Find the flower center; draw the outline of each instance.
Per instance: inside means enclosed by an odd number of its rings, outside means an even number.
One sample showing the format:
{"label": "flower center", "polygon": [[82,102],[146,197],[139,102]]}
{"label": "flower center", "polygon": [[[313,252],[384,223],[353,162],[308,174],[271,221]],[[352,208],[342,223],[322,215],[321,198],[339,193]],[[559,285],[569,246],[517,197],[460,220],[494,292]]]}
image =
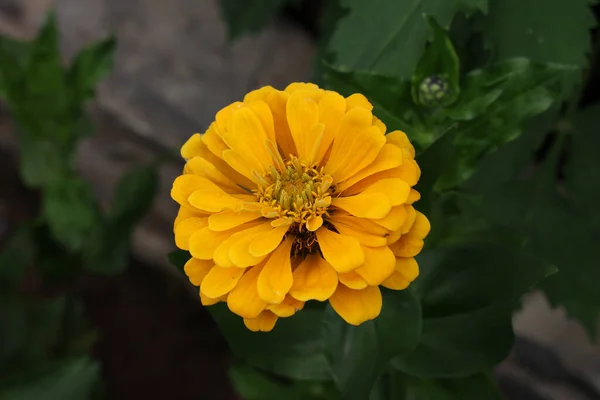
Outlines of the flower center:
{"label": "flower center", "polygon": [[292,157],[289,161],[280,163],[279,167],[269,166],[269,173],[265,175],[254,174],[259,186],[254,192],[258,198],[258,202],[263,205],[261,212],[264,217],[274,219],[271,225],[276,226],[298,224],[297,231],[302,232],[304,226],[310,231],[316,231],[323,223],[322,215],[327,215],[327,207],[331,205],[332,184],[333,178],[329,175],[324,174],[323,168],[319,169],[313,166],[309,166],[300,161],[296,157]]}

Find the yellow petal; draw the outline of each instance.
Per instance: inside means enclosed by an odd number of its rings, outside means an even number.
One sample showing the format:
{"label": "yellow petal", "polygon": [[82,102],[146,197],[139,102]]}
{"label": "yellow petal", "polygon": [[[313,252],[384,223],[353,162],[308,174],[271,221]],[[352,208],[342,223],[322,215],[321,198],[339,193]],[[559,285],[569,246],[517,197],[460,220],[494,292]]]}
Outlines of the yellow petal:
{"label": "yellow petal", "polygon": [[217,132],[216,126],[216,122],[213,122],[202,136],[202,141],[207,147],[212,154],[221,159],[222,152],[228,149],[228,147]]}
{"label": "yellow petal", "polygon": [[391,132],[386,135],[386,139],[387,143],[393,144],[399,147],[399,148],[407,150],[411,157],[411,158],[415,158],[415,150],[407,136],[404,132],[396,130],[396,131]]}
{"label": "yellow petal", "polygon": [[219,213],[210,215],[208,218],[208,224],[209,228],[213,231],[223,231],[228,230],[245,223],[252,221],[261,217],[261,213],[251,212],[244,212],[246,211],[237,212],[229,210],[226,210]]}
{"label": "yellow petal", "polygon": [[272,229],[258,236],[254,237],[249,246],[249,251],[253,256],[258,257],[264,256],[270,253],[278,247],[283,239],[283,237],[287,232],[289,228],[289,225],[283,225]]}
{"label": "yellow petal", "polygon": [[370,186],[363,192],[364,194],[375,193],[383,193],[389,198],[391,206],[397,206],[406,202],[410,193],[410,186],[405,182],[397,178],[381,179]]}
{"label": "yellow petal", "polygon": [[273,119],[276,139],[276,142],[282,151],[285,158],[291,154],[296,154],[295,146],[289,128],[286,115],[286,105],[290,95],[286,92],[277,90],[269,86],[267,86],[255,91],[245,97],[250,101],[259,99],[265,102],[269,107],[271,111]]}
{"label": "yellow petal", "polygon": [[415,258],[396,258],[395,272],[382,283],[383,286],[393,290],[402,290],[409,286],[409,284],[417,278],[419,274],[419,268]]}
{"label": "yellow petal", "polygon": [[414,186],[417,182],[420,176],[420,170],[416,162],[409,158],[404,157],[401,165],[397,167],[379,172],[366,177],[345,190],[345,193],[350,194],[359,193],[363,191],[372,184],[383,179],[393,178],[397,178],[402,180],[411,186]]}
{"label": "yellow petal", "polygon": [[182,221],[189,218],[203,218],[208,216],[208,213],[191,208],[185,207],[181,206],[183,207],[179,207],[178,213],[175,219],[174,224],[174,228]]}
{"label": "yellow petal", "polygon": [[384,287],[393,290],[404,290],[409,286],[411,282],[405,279],[399,274],[395,272],[383,282],[380,284]]}
{"label": "yellow petal", "polygon": [[[361,136],[361,133],[371,126],[372,118],[371,112],[362,108],[356,108],[349,111],[342,117],[333,142],[331,153],[325,167],[325,173],[332,175],[344,166],[348,161],[348,155],[344,153],[349,144],[355,142],[348,137],[356,137]],[[342,179],[336,179],[339,181]]]}
{"label": "yellow petal", "polygon": [[338,190],[341,192],[350,187],[356,183],[369,176],[379,172],[395,168],[402,164],[402,151],[397,147],[386,143],[379,152],[375,160],[371,164],[360,170],[338,186]]}
{"label": "yellow petal", "polygon": [[184,266],[184,271],[187,276],[192,284],[196,286],[200,286],[203,280],[206,275],[214,265],[213,261],[207,260],[202,260],[191,258]]}
{"label": "yellow petal", "polygon": [[323,219],[322,217],[317,215],[312,215],[314,216],[309,217],[306,223],[306,227],[309,231],[314,232],[320,228],[323,224]]}
{"label": "yellow petal", "polygon": [[314,254],[309,254],[293,272],[293,284],[289,294],[296,299],[303,301],[313,300],[324,301],[330,297],[336,289],[338,282],[338,278],[337,273],[330,264],[318,255]]}
{"label": "yellow petal", "polygon": [[200,291],[200,295],[201,303],[203,306],[208,306],[216,304],[220,302],[221,300],[218,298],[210,298],[206,296]]}
{"label": "yellow petal", "polygon": [[266,101],[266,99],[272,91],[277,91],[276,89],[269,85],[267,85],[249,92],[245,95],[243,100],[245,104],[247,102],[257,101],[259,100]]}
{"label": "yellow petal", "polygon": [[390,211],[392,207],[388,196],[382,193],[372,193],[360,194],[346,197],[334,198],[332,201],[332,205],[344,210],[353,215],[359,217],[376,219],[385,217]]}
{"label": "yellow petal", "polygon": [[419,192],[412,188],[408,198],[406,202],[406,204],[412,204],[417,201],[420,200],[421,196]]}
{"label": "yellow petal", "polygon": [[258,296],[257,283],[259,275],[262,269],[262,265],[249,268],[239,281],[235,287],[230,293],[227,299],[227,305],[232,312],[244,318],[253,319],[258,317],[260,313],[264,310],[267,304]]}
{"label": "yellow petal", "polygon": [[373,119],[372,124],[380,129],[383,134],[385,134],[387,130],[387,128],[385,124],[378,118],[375,116],[373,116]]}
{"label": "yellow petal", "polygon": [[[340,182],[347,179],[372,163],[376,158],[381,149],[385,143],[385,137],[377,127],[369,126],[351,137],[350,133],[342,136],[338,134],[334,141],[331,152],[331,155],[325,167],[325,172],[333,176],[336,181]],[[342,131],[343,125],[338,130]],[[353,110],[358,110],[358,107]]]}
{"label": "yellow petal", "polygon": [[[348,226],[358,231],[362,231],[367,233],[371,235],[380,236],[384,236],[388,233],[387,229],[381,226],[370,220],[362,218],[358,218],[348,214],[336,213],[330,217],[331,221]],[[371,246],[374,247],[379,247],[377,246]]]}
{"label": "yellow petal", "polygon": [[339,273],[339,282],[348,287],[349,288],[357,290],[367,288],[368,284],[359,274],[354,271],[344,273]]}
{"label": "yellow petal", "polygon": [[298,82],[293,82],[288,85],[284,90],[289,93],[293,93],[297,91],[319,92],[323,92],[323,90],[319,88],[316,84],[312,83]]}
{"label": "yellow petal", "polygon": [[269,305],[268,304],[267,309],[269,310],[279,317],[289,317],[293,315],[297,312],[303,309],[304,305],[304,301],[299,301],[295,299],[288,294],[285,298],[283,302],[279,304]]}
{"label": "yellow petal", "polygon": [[202,157],[195,157],[188,160],[185,166],[186,170],[190,173],[206,178],[221,188],[229,193],[246,193],[236,183],[222,172],[216,168],[216,166],[211,163],[206,159]]}
{"label": "yellow petal", "polygon": [[206,179],[192,174],[184,174],[176,178],[174,182],[170,193],[173,200],[183,206],[194,209],[195,207],[189,203],[188,199],[192,193],[207,186],[205,183]]}
{"label": "yellow petal", "polygon": [[401,257],[408,258],[416,256],[420,253],[424,246],[424,241],[421,239],[413,237],[409,235],[402,235],[398,241],[388,246],[391,247],[390,248],[397,257]]}
{"label": "yellow petal", "polygon": [[266,138],[274,143],[276,143],[274,124],[272,113],[268,105],[265,101],[259,100],[254,101],[244,101],[245,105],[249,107],[260,120],[267,137]]}
{"label": "yellow petal", "polygon": [[361,245],[369,246],[374,247],[378,247],[383,246],[387,244],[385,233],[382,235],[375,235],[366,231],[362,230],[358,230],[344,224],[336,221],[332,217],[332,222],[337,230],[340,234],[353,237],[357,239]]}
{"label": "yellow petal", "polygon": [[218,133],[220,137],[223,137],[229,128],[233,115],[241,108],[244,106],[242,102],[237,101],[223,108],[216,113],[215,119],[214,130]]}
{"label": "yellow petal", "polygon": [[388,246],[385,246],[374,248],[363,246],[363,251],[365,255],[365,263],[354,271],[359,275],[371,286],[376,286],[380,284],[394,272],[396,263],[396,259],[393,253]]}
{"label": "yellow petal", "polygon": [[189,241],[192,235],[198,231],[204,228],[208,225],[207,218],[188,218],[183,220],[182,220],[176,225],[174,230],[175,238],[175,242],[177,247],[183,250],[189,250]]}
{"label": "yellow petal", "polygon": [[212,255],[214,263],[218,266],[225,268],[233,267],[234,266],[229,256],[231,247],[236,241],[239,237],[237,232],[233,234],[219,244],[218,243]]}
{"label": "yellow petal", "polygon": [[[195,143],[194,156],[205,159],[216,168],[216,170],[223,174],[230,180],[234,182],[237,187],[247,189],[253,187],[254,185],[252,181],[236,171],[222,159],[222,152],[227,150],[227,146],[222,142],[222,149],[219,145],[219,150],[218,154],[214,154],[205,143],[206,133],[201,143]],[[193,158],[192,156],[187,159]],[[196,171],[195,167],[193,171]]]}
{"label": "yellow petal", "polygon": [[227,193],[208,179],[194,175],[188,175],[179,176],[175,181],[176,183],[180,178],[191,177],[195,178],[194,186],[195,190],[191,193],[187,199],[190,205],[197,209],[209,212],[219,212],[228,209],[237,209],[243,205],[243,201]]}
{"label": "yellow petal", "polygon": [[238,237],[229,249],[229,258],[235,267],[244,268],[255,265],[263,261],[265,257],[257,257],[251,254],[249,250],[250,245],[255,238],[268,232],[272,229],[268,220],[253,228],[240,233]]}
{"label": "yellow petal", "polygon": [[[411,207],[415,214],[414,222],[407,231],[394,243],[390,246],[395,255],[399,257],[413,257],[420,253],[424,245],[423,239],[426,237],[429,232],[431,227],[429,221],[422,213],[414,211],[414,208]],[[405,227],[402,228],[404,231]]]}
{"label": "yellow petal", "polygon": [[378,219],[373,219],[373,222],[386,228],[391,231],[398,231],[403,225],[406,221],[408,215],[407,210],[407,206],[403,205],[399,205],[392,208],[388,214],[384,218]]}
{"label": "yellow petal", "polygon": [[340,122],[346,110],[346,101],[342,96],[335,92],[331,91],[327,91],[319,101],[319,121],[322,122],[325,128],[321,142],[320,147],[314,160],[315,163],[319,164],[322,160],[333,141],[338,131],[340,124]]}
{"label": "yellow petal", "polygon": [[281,303],[292,286],[293,280],[290,254],[293,242],[293,238],[288,238],[274,251],[266,262],[259,276],[257,286],[259,295],[262,300],[270,304],[277,304]]}
{"label": "yellow petal", "polygon": [[251,187],[255,187],[256,185],[255,179],[252,173],[253,169],[253,165],[248,163],[236,152],[233,150],[229,149],[222,152],[222,156],[227,165],[235,171],[248,179],[253,182]]}
{"label": "yellow petal", "polygon": [[211,231],[209,227],[202,228],[191,236],[189,242],[190,252],[194,258],[207,260],[212,259],[215,251],[220,244],[232,235],[240,231],[254,227],[258,223],[254,222],[249,222],[251,223],[244,224],[227,231],[217,232]]}
{"label": "yellow petal", "polygon": [[244,272],[244,269],[236,268],[225,268],[214,266],[205,277],[201,285],[201,292],[206,296],[210,298],[217,298],[230,292],[236,285]]}
{"label": "yellow petal", "polygon": [[213,256],[216,265],[223,267],[232,267],[234,266],[242,268],[257,264],[260,260],[253,257],[248,253],[248,247],[251,240],[257,235],[270,229],[268,222],[258,221],[245,229],[234,233],[218,245],[215,250]]}
{"label": "yellow petal", "polygon": [[346,322],[352,325],[359,325],[364,322],[376,318],[380,313],[382,305],[382,297],[379,287],[370,287],[360,290],[355,290],[348,288],[343,285],[339,285],[336,291],[329,300],[332,307]]}
{"label": "yellow petal", "polygon": [[286,108],[287,119],[290,129],[297,151],[298,158],[302,161],[308,161],[313,149],[315,128],[319,122],[319,111],[317,102],[311,96],[310,92],[303,90],[299,90],[293,92],[290,96]]}
{"label": "yellow petal", "polygon": [[423,239],[428,235],[431,229],[431,226],[429,221],[425,215],[417,211],[416,216],[414,223],[407,234],[411,236],[416,238]]}
{"label": "yellow petal", "polygon": [[413,258],[397,258],[396,262],[395,271],[403,276],[403,277],[411,282],[417,278],[419,274],[419,267],[417,261]]}
{"label": "yellow petal", "polygon": [[368,101],[364,95],[357,93],[356,93],[346,98],[347,106],[348,110],[349,110],[355,107],[361,107],[368,110],[368,111],[372,111],[373,109],[373,105]]}
{"label": "yellow petal", "polygon": [[182,146],[180,152],[181,156],[186,160],[188,160],[196,156],[200,156],[202,152],[202,147],[203,145],[201,135],[198,133],[193,134]]}
{"label": "yellow petal", "polygon": [[401,229],[390,233],[387,237],[387,243],[388,245],[397,242],[402,235]]}
{"label": "yellow petal", "polygon": [[411,186],[415,186],[421,176],[421,171],[416,161],[412,159],[405,158],[403,164],[397,168],[397,176],[406,182]]}
{"label": "yellow petal", "polygon": [[270,311],[264,310],[258,317],[254,319],[244,319],[244,323],[246,327],[250,330],[254,332],[262,331],[263,332],[268,332],[273,329],[278,318],[275,314]]}
{"label": "yellow petal", "polygon": [[265,145],[268,138],[267,134],[260,120],[252,110],[248,107],[241,107],[233,113],[229,122],[228,128],[223,137],[226,144],[239,155],[244,162],[251,170],[255,170],[264,174],[266,171],[266,167],[272,163],[271,157]]}
{"label": "yellow petal", "polygon": [[413,206],[409,205],[404,205],[404,207],[407,213],[407,216],[401,228],[400,229],[403,234],[409,232],[409,231],[412,227],[415,221],[416,221],[417,213]]}
{"label": "yellow petal", "polygon": [[318,243],[324,258],[336,271],[341,273],[346,272],[350,272],[364,263],[364,254],[358,240],[352,237],[341,235],[326,228],[321,228],[316,233]]}

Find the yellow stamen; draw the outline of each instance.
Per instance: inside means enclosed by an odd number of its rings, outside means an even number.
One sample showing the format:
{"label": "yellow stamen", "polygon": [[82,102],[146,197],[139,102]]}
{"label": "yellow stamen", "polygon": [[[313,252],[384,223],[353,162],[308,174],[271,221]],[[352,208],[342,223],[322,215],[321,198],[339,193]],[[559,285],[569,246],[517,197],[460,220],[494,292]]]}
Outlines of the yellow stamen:
{"label": "yellow stamen", "polygon": [[[310,232],[319,228],[323,222],[323,215],[327,216],[327,209],[331,204],[331,185],[333,180],[331,176],[325,175],[322,169],[319,170],[301,161],[296,157],[292,156],[283,166],[276,167],[272,165],[268,167],[269,173],[262,177],[261,184],[255,192],[258,198],[258,202],[264,206],[260,210],[263,217],[273,219],[271,225],[275,227],[284,224],[297,224],[297,228],[300,232],[305,226]],[[274,161],[278,163],[275,151],[272,147]],[[262,185],[263,181],[269,183],[267,186]]]}
{"label": "yellow stamen", "polygon": [[274,166],[280,171],[285,171],[285,163],[277,147],[277,145],[270,140],[267,140],[265,143],[267,149],[276,165]]}

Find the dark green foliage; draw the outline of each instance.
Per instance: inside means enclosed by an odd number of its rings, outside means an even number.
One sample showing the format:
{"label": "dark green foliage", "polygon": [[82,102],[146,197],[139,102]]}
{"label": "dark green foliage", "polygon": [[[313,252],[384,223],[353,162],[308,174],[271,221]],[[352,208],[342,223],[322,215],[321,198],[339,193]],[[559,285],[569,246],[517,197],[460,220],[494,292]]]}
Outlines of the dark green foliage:
{"label": "dark green foliage", "polygon": [[103,214],[90,185],[79,176],[74,166],[75,151],[80,140],[90,133],[91,127],[85,112],[85,103],[93,96],[95,86],[111,70],[115,43],[114,37],[95,43],[82,50],[68,67],[63,66],[59,49],[57,23],[51,12],[35,39],[26,43],[0,37],[0,95],[11,116],[20,151],[20,175],[25,185],[39,193],[41,199],[38,217],[35,222],[21,227],[3,247],[0,256],[0,391],[1,400],[49,399],[81,400],[95,398],[102,394],[100,365],[87,356],[96,338],[96,333],[90,329],[85,316],[79,288],[84,267],[98,273],[109,274],[123,271],[127,264],[130,238],[135,226],[151,206],[157,184],[156,166],[139,168],[126,175],[118,186],[109,214]]}
{"label": "dark green foliage", "polygon": [[285,4],[292,0],[255,0],[251,1],[239,0],[220,0],[221,13],[223,18],[227,23],[229,40],[234,40],[245,34],[252,33],[256,33],[272,20],[277,13]]}

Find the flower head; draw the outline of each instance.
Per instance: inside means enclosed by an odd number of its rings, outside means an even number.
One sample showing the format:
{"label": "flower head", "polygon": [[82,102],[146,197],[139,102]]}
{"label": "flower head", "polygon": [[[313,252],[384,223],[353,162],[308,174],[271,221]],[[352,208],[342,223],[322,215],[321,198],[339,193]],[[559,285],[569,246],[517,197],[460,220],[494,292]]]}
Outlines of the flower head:
{"label": "flower head", "polygon": [[269,86],[256,90],[218,112],[215,120],[203,135],[195,134],[182,147],[181,154],[187,161],[182,175],[176,178],[170,195],[181,206],[173,228],[177,247],[190,251],[192,257],[184,267],[191,283],[200,287],[200,296],[204,306],[226,301],[230,310],[243,318],[247,328],[256,331],[270,331],[279,317],[288,317],[302,309],[306,300],[329,301],[334,310],[348,323],[358,325],[379,315],[382,305],[380,285],[395,290],[405,289],[418,275],[418,266],[414,258],[421,250],[430,226],[426,217],[411,205],[421,197],[413,188],[420,176],[420,170],[414,159],[414,149],[404,132],[395,131],[385,135],[386,126],[372,114],[372,106],[363,95],[357,94],[345,98],[336,92],[323,90],[313,84],[293,83],[282,92]]}

